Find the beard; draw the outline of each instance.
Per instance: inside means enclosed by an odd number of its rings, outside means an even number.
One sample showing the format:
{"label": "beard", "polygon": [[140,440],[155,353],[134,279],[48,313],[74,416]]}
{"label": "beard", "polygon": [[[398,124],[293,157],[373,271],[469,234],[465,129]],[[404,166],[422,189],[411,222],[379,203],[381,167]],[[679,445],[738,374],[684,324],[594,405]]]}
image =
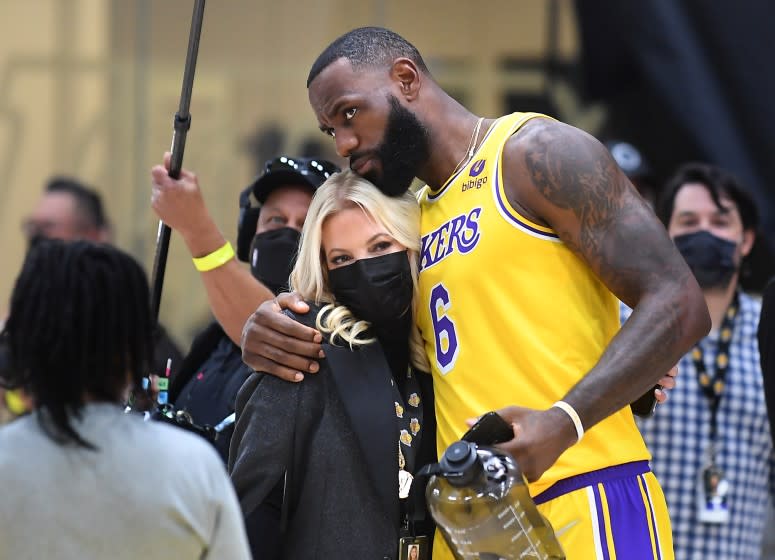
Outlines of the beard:
{"label": "beard", "polygon": [[[374,154],[380,163],[379,168],[364,174],[364,178],[370,181],[385,195],[395,197],[403,194],[409,189],[421,166],[428,160],[430,153],[429,133],[427,129],[412,112],[401,105],[397,98],[391,95],[389,99],[391,108],[385,133],[381,144],[374,150]],[[356,154],[350,159],[355,159],[362,154]]]}

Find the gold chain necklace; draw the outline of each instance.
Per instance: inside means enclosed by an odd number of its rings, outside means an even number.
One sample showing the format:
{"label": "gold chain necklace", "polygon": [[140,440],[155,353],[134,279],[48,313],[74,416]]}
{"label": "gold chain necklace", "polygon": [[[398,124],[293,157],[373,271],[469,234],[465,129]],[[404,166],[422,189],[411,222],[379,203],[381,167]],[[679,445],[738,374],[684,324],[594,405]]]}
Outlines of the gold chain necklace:
{"label": "gold chain necklace", "polygon": [[467,148],[462,159],[458,162],[450,176],[454,176],[458,171],[467,164],[474,155],[480,129],[484,119],[484,117],[480,117],[478,120],[473,132]]}

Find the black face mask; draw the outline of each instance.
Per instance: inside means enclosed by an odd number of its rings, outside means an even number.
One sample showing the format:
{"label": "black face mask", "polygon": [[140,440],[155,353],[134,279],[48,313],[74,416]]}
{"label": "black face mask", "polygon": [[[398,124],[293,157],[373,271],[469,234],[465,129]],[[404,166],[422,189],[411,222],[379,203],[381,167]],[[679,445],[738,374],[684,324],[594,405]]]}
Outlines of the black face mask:
{"label": "black face mask", "polygon": [[288,279],[295,263],[300,237],[300,232],[293,228],[285,227],[260,233],[255,235],[251,244],[249,255],[251,270],[254,277],[266,285],[275,295],[288,289]]}
{"label": "black face mask", "polygon": [[407,250],[371,258],[359,260],[349,265],[328,271],[331,290],[337,302],[347,307],[356,318],[367,321],[378,327],[387,323],[393,322],[411,313],[411,308],[413,293],[413,285]]}
{"label": "black face mask", "polygon": [[48,238],[39,233],[34,233],[28,240],[28,249],[27,247],[28,252],[36,246],[42,241]]}
{"label": "black face mask", "polygon": [[738,244],[716,236],[705,230],[700,230],[695,232],[678,236],[674,238],[675,245],[689,266],[701,288],[723,288],[727,287],[737,269],[733,258]]}

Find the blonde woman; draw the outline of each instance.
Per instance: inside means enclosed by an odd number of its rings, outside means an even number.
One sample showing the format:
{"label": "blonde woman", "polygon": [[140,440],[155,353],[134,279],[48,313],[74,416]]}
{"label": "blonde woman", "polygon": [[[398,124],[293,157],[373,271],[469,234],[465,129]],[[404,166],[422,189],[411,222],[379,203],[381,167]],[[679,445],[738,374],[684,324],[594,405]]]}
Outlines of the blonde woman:
{"label": "blonde woman", "polygon": [[[348,170],[331,177],[314,195],[302,233],[298,258],[291,276],[291,287],[310,303],[311,311],[304,315],[286,314],[323,333],[326,358],[320,361],[320,375],[308,376],[304,383],[289,383],[271,375],[256,373],[245,383],[237,399],[237,423],[230,454],[230,470],[250,531],[251,517],[278,481],[285,477],[285,494],[282,507],[283,559],[337,557],[344,548],[355,558],[397,558],[401,539],[431,535],[432,527],[422,505],[407,496],[413,472],[435,459],[435,427],[432,386],[427,360],[414,320],[418,270],[419,232],[419,206],[411,194],[393,198],[383,195],[372,184]],[[260,543],[250,543],[260,560]]]}

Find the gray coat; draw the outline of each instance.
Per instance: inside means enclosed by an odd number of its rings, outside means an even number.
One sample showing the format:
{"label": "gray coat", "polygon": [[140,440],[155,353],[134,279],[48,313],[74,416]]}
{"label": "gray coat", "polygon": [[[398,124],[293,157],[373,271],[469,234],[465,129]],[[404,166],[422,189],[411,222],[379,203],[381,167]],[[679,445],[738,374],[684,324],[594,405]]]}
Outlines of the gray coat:
{"label": "gray coat", "polygon": [[[324,343],[325,358],[318,373],[307,375],[302,383],[286,382],[267,374],[255,373],[245,382],[236,399],[237,422],[231,445],[229,468],[244,514],[248,517],[266,498],[288,469],[286,500],[287,520],[282,558],[312,560],[337,558],[396,559],[401,516],[397,491],[397,430],[394,403],[390,386],[391,374],[380,345],[374,344],[355,350]],[[424,409],[425,424],[417,462],[419,467],[435,460],[435,430],[432,389],[429,375],[419,373]],[[313,311],[296,319],[308,325],[315,322]]]}

